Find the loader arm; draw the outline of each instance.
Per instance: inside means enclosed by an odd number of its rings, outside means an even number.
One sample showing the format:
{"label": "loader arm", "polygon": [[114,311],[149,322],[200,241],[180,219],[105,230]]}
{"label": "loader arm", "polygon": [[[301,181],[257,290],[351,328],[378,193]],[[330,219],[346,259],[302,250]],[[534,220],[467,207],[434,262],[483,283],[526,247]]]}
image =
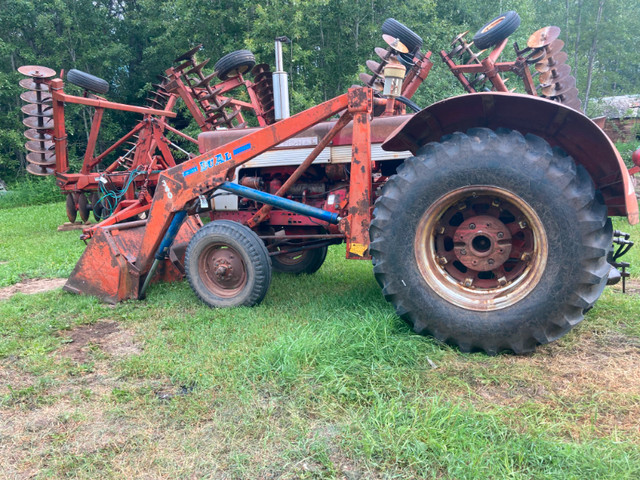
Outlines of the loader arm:
{"label": "loader arm", "polygon": [[234,169],[276,145],[314,125],[348,108],[349,113],[367,111],[372,100],[370,89],[362,88],[352,88],[349,92],[300,113],[208,151],[188,161],[167,170],[160,175],[149,213],[149,217],[139,251],[136,257],[135,265],[142,274],[149,271],[155,255],[176,213],[187,209],[190,203],[198,199],[199,195],[203,195],[215,189],[232,176]]}

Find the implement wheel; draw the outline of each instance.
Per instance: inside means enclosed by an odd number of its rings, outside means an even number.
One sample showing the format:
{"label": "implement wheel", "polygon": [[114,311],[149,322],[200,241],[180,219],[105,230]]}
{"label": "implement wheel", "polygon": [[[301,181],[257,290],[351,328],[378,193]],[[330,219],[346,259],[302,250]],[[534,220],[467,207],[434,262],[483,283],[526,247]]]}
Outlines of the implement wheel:
{"label": "implement wheel", "polygon": [[474,35],[473,40],[475,46],[479,49],[486,49],[499,43],[516,31],[520,24],[520,18],[516,11],[508,11],[491,20],[486,24]]}
{"label": "implement wheel", "polygon": [[261,302],[267,293],[271,279],[271,262],[265,245],[257,235],[247,227],[232,221],[222,220],[209,223],[199,230],[190,241],[186,251],[185,260],[186,276],[193,290],[202,301],[212,307],[252,306]]}
{"label": "implement wheel", "polygon": [[252,69],[255,65],[255,58],[252,52],[248,50],[239,50],[230,53],[224,56],[215,64],[214,69],[217,73],[218,78],[223,81],[231,77],[234,77],[243,74]]}
{"label": "implement wheel", "polygon": [[442,341],[458,345],[462,351],[483,350],[491,355],[507,349],[521,354],[534,350],[536,346],[558,339],[583,319],[583,312],[595,303],[605,286],[609,269],[606,258],[613,237],[606,209],[587,172],[562,152],[552,150],[546,142],[538,137],[505,130],[472,129],[467,134],[455,133],[441,143],[432,143],[422,148],[417,157],[410,158],[387,183],[382,196],[376,203],[371,229],[371,248],[375,274],[386,298],[417,333],[430,334]]}

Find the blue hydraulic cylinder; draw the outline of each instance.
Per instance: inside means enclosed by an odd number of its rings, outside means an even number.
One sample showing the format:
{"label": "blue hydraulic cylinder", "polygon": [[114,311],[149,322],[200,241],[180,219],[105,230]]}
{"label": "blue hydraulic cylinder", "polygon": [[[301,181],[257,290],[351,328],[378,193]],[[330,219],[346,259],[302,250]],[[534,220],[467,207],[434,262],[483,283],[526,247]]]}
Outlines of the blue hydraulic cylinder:
{"label": "blue hydraulic cylinder", "polygon": [[340,219],[337,213],[330,212],[325,210],[261,191],[242,186],[231,182],[223,182],[218,188],[259,202],[303,215],[315,218],[333,224],[338,224]]}
{"label": "blue hydraulic cylinder", "polygon": [[166,253],[172,245],[175,238],[178,233],[183,222],[187,215],[187,211],[180,211],[175,213],[174,217],[158,249],[155,255],[155,260],[162,260],[166,257]]}

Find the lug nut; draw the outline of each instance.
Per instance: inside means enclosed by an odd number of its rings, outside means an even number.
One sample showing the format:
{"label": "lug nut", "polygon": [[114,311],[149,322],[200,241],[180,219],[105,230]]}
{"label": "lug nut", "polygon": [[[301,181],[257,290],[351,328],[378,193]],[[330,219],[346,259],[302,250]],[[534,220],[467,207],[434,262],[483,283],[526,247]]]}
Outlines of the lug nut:
{"label": "lug nut", "polygon": [[526,262],[530,260],[531,258],[531,254],[527,252],[525,252],[521,255],[520,260]]}
{"label": "lug nut", "polygon": [[438,257],[438,262],[440,265],[444,265],[448,263],[447,259],[445,257],[441,256]]}
{"label": "lug nut", "polygon": [[471,287],[473,282],[473,279],[471,278],[466,278],[464,282],[464,286],[467,287]]}
{"label": "lug nut", "polygon": [[506,285],[507,281],[505,277],[504,276],[499,278],[498,279],[498,283],[501,287],[502,286]]}
{"label": "lug nut", "polygon": [[527,222],[525,221],[519,221],[519,223],[518,224],[521,229],[525,229],[527,226]]}
{"label": "lug nut", "polygon": [[471,229],[475,229],[476,227],[476,225],[474,223],[470,223],[472,224],[469,224],[469,228]]}
{"label": "lug nut", "polygon": [[502,232],[498,232],[497,235],[498,238],[502,238],[504,237],[504,233]]}
{"label": "lug nut", "polygon": [[467,255],[466,249],[462,249],[460,252],[461,255]]}
{"label": "lug nut", "polygon": [[489,260],[488,258],[488,263],[489,265],[493,265],[495,262],[495,260],[491,258]]}

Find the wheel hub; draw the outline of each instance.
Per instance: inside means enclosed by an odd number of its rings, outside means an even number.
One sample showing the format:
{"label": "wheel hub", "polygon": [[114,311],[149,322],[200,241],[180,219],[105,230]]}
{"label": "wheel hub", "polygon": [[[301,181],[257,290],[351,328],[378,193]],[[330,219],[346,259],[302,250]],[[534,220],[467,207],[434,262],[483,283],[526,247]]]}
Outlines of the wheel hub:
{"label": "wheel hub", "polygon": [[454,236],[454,252],[461,263],[468,268],[479,271],[488,271],[500,267],[509,259],[512,247],[510,230],[497,218],[485,215],[471,217],[463,222],[456,230]]}
{"label": "wheel hub", "polygon": [[418,267],[425,281],[435,292],[455,305],[472,310],[483,311],[497,310],[512,305],[530,293],[540,279],[545,268],[547,256],[547,241],[545,229],[537,214],[524,200],[508,190],[492,186],[479,185],[462,187],[447,194],[435,201],[425,212],[417,226],[414,246]]}
{"label": "wheel hub", "polygon": [[201,277],[210,290],[223,297],[231,296],[240,291],[246,282],[246,273],[244,264],[241,257],[234,249],[224,245],[214,245],[209,248],[201,258]]}

